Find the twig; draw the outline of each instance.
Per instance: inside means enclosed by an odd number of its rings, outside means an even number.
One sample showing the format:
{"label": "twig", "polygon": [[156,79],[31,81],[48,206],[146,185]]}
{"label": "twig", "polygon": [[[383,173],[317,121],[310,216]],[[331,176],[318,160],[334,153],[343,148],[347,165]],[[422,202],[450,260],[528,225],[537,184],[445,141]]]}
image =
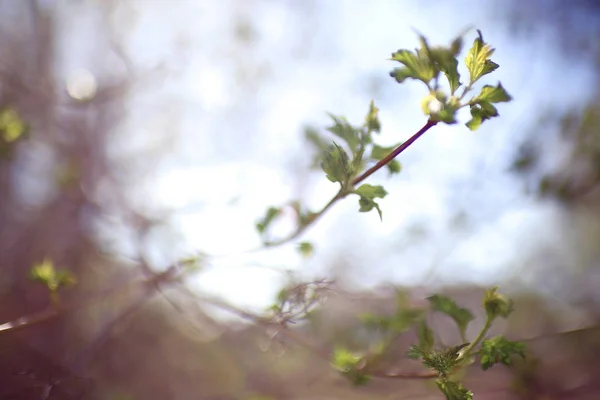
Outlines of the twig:
{"label": "twig", "polygon": [[395,149],[387,156],[381,160],[375,165],[367,170],[353,181],[353,185],[356,185],[364,180],[377,171],[390,162],[413,143],[422,135],[429,129],[437,124],[437,121],[428,120],[426,124],[417,132],[410,138],[405,142],[400,145]]}

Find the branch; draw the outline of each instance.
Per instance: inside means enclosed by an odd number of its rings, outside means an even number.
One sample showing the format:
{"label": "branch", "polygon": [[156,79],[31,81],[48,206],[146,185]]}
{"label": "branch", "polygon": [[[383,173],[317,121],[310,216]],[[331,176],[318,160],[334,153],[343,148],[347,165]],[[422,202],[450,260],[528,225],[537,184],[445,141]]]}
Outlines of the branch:
{"label": "branch", "polygon": [[358,177],[353,181],[353,185],[356,185],[361,182],[380,169],[390,162],[413,143],[422,135],[429,129],[437,124],[437,121],[428,120],[426,124],[417,132],[410,138],[395,149],[387,156],[381,160],[374,166],[370,168]]}
{"label": "branch", "polygon": [[[355,186],[389,163],[396,157],[405,150],[421,136],[432,127],[439,123],[436,121],[428,120],[424,126],[405,142],[400,145],[384,158],[352,181],[352,185]],[[340,190],[335,197],[330,200],[320,211],[312,215],[310,221],[300,225],[292,234],[282,239],[275,241],[265,242],[265,247],[273,247],[285,244],[297,238],[302,234],[319,218],[338,201],[342,199],[349,194],[343,190]]]}

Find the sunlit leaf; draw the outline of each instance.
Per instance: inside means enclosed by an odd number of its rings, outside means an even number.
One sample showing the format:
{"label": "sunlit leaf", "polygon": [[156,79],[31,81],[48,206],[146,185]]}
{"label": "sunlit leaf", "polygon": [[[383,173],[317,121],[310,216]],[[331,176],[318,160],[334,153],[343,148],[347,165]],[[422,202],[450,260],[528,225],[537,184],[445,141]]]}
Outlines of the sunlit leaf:
{"label": "sunlit leaf", "polygon": [[424,52],[417,53],[403,49],[393,53],[391,59],[404,65],[404,67],[396,68],[390,72],[390,76],[394,77],[398,83],[400,83],[409,78],[419,80],[427,84],[429,84],[433,78],[435,78],[438,72],[434,65]]}
{"label": "sunlit leaf", "polygon": [[447,400],[473,400],[473,393],[464,387],[462,384],[444,379],[437,379],[436,383],[441,392],[445,395]]}
{"label": "sunlit leaf", "polygon": [[465,59],[466,65],[469,71],[471,84],[475,82],[483,76],[492,72],[500,66],[489,59],[495,50],[488,44],[484,42],[481,32],[478,29],[478,36],[475,40]]}

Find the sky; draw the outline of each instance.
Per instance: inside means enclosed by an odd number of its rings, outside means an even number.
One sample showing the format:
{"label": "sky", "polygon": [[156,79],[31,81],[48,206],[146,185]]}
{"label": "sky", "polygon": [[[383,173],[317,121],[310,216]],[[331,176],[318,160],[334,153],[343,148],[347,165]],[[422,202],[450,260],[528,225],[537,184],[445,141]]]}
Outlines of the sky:
{"label": "sky", "polygon": [[[222,296],[235,304],[257,310],[269,305],[290,270],[307,279],[332,273],[345,277],[346,284],[358,288],[384,283],[432,285],[470,283],[493,284],[518,274],[526,286],[536,278],[523,267],[551,247],[553,263],[570,263],[569,244],[560,239],[564,219],[554,203],[539,201],[524,191],[523,180],[509,172],[511,158],[548,107],[577,108],[587,100],[593,75],[583,61],[565,59],[554,45],[551,30],[537,29],[525,40],[514,38],[502,16],[506,12],[498,2],[436,1],[270,1],[264,0],[190,1],[125,1],[115,7],[109,19],[101,15],[106,6],[96,1],[83,2],[75,19],[73,9],[64,12],[64,39],[71,51],[62,60],[63,75],[90,78],[80,71],[91,71],[99,80],[106,72],[104,55],[85,46],[102,24],[109,22],[136,71],[148,71],[127,104],[129,115],[111,149],[117,158],[150,152],[151,170],[146,165],[130,195],[134,205],[166,217],[149,237],[148,256],[158,268],[195,251],[219,255],[189,282],[197,290]],[[485,40],[497,49],[492,59],[501,66],[484,83],[495,85],[499,79],[515,101],[499,105],[500,117],[487,122],[475,133],[463,126],[469,117],[461,114],[458,126],[436,126],[399,157],[404,171],[392,178],[379,171],[368,183],[384,185],[389,194],[381,203],[383,222],[373,213],[358,213],[358,200],[349,197],[337,205],[301,238],[317,245],[314,257],[305,261],[292,245],[252,254],[237,254],[261,245],[254,226],[266,209],[299,198],[313,209],[321,208],[337,190],[320,172],[307,170],[313,156],[301,134],[306,124],[322,129],[330,123],[325,112],[346,116],[352,123],[361,124],[372,98],[380,109],[383,131],[377,142],[387,146],[408,138],[427,121],[418,104],[427,93],[416,83],[398,85],[387,74],[394,66],[388,59],[393,50],[418,47],[416,30],[435,44],[446,44],[470,25],[482,30]],[[272,233],[284,235],[291,227],[287,215]],[[473,42],[474,31],[466,35],[466,48]],[[565,156],[556,148],[556,158]]]}

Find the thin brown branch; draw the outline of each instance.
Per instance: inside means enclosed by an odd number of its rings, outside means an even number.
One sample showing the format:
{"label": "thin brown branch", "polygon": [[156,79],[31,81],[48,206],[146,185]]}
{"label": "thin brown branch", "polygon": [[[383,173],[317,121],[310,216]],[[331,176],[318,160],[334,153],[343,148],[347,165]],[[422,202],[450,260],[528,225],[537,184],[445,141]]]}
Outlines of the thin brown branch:
{"label": "thin brown branch", "polygon": [[265,245],[267,247],[272,247],[282,245],[291,241],[295,239],[301,235],[305,230],[313,224],[330,208],[339,200],[345,197],[347,194],[340,190],[337,195],[330,200],[320,211],[312,215],[312,217],[310,221],[300,225],[298,229],[288,236],[282,239],[276,241],[266,242]]}
{"label": "thin brown branch", "polygon": [[428,120],[426,124],[417,132],[410,138],[405,142],[400,145],[395,149],[387,156],[381,160],[375,165],[367,170],[353,181],[353,185],[356,185],[361,182],[380,169],[386,165],[390,162],[413,143],[422,135],[429,129],[437,124],[437,121]]}

